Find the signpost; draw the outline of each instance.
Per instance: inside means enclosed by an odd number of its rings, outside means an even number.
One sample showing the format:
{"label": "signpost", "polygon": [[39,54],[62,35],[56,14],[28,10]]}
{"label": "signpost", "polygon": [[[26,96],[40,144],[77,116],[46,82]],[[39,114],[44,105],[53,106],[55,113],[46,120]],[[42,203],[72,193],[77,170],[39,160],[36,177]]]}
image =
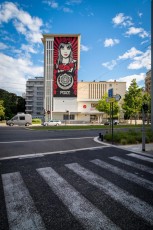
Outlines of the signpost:
{"label": "signpost", "polygon": [[119,94],[113,95],[113,88],[112,88],[108,90],[108,98],[106,98],[106,102],[109,103],[110,103],[110,122],[111,120],[110,124],[112,128],[112,145],[113,143],[113,104],[115,101],[119,101],[121,98],[121,96]]}

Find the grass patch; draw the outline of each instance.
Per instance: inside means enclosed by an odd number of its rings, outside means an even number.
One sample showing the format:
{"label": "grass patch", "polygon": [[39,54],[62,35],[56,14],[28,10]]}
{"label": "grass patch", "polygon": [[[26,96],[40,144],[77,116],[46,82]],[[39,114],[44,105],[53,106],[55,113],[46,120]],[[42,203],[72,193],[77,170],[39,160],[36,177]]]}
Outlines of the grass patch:
{"label": "grass patch", "polygon": [[[60,126],[36,126],[30,127],[30,129],[37,130],[85,130],[96,129],[101,130],[99,129],[104,129],[109,131],[110,130],[111,132],[110,126],[106,125],[107,126],[103,125],[66,125],[68,124],[64,125],[64,124]],[[139,125],[115,125],[114,128],[114,130],[122,128],[128,128],[126,129],[132,128],[130,129],[135,128],[140,128],[143,126]]]}
{"label": "grass patch", "polygon": [[[135,144],[142,143],[142,132],[141,130],[137,130],[133,129],[130,128],[129,130],[125,132],[123,131],[114,132],[113,135],[113,140],[114,143],[123,145],[130,144]],[[146,131],[145,135],[146,143],[152,143],[153,141],[153,131],[152,133],[151,129],[147,128]],[[112,134],[110,133],[104,135],[104,139],[109,142],[111,142],[112,140]]]}

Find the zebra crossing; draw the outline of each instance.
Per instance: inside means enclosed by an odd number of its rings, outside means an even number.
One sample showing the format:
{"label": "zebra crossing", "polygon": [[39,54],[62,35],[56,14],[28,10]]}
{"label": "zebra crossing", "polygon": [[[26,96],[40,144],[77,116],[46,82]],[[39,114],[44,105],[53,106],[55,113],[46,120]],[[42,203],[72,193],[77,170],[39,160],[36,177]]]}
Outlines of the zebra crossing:
{"label": "zebra crossing", "polygon": [[[86,229],[90,230],[97,229],[111,230],[126,229],[153,229],[153,158],[138,155],[130,152],[130,154],[119,156],[110,156],[103,158],[90,159],[82,162],[68,162],[59,167],[51,166],[37,168],[33,171],[32,182],[22,172],[18,171],[7,173],[1,175],[3,195],[5,202],[8,225],[10,230],[25,230],[65,229]],[[41,191],[41,184],[46,186],[46,190]],[[47,208],[43,212],[41,205]],[[3,225],[0,221],[0,229],[3,229]],[[40,197],[44,197],[44,201],[41,201]],[[59,204],[57,209],[56,200]],[[39,186],[38,177],[40,181],[40,188]]]}

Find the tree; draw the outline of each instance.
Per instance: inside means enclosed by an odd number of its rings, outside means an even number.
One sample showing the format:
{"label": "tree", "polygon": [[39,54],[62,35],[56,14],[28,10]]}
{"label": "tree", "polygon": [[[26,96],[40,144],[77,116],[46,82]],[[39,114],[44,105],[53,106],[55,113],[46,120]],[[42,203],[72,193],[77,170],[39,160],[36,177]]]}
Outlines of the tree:
{"label": "tree", "polygon": [[[97,110],[101,112],[104,112],[108,115],[110,115],[110,103],[106,102],[106,98],[108,98],[108,94],[106,93],[102,98],[102,99],[98,101],[98,103],[96,107]],[[117,115],[119,111],[119,107],[118,102],[114,101],[116,102],[113,102],[113,115]]]}
{"label": "tree", "polygon": [[124,99],[123,100],[122,109],[123,109],[125,113],[125,117],[132,119],[130,118],[134,117],[135,119],[135,125],[136,123],[136,119],[138,115],[141,110],[142,104],[142,89],[138,87],[137,82],[136,84],[136,79],[133,79],[131,82],[130,87],[129,85],[128,91],[125,95]]}
{"label": "tree", "polygon": [[0,120],[4,119],[5,113],[5,108],[3,106],[3,100],[0,100]]}
{"label": "tree", "polygon": [[3,100],[3,105],[5,109],[5,117],[6,119],[11,118],[16,114],[19,112],[25,112],[25,100],[21,97],[17,96],[16,94],[7,92],[6,90],[0,89],[0,100]]}

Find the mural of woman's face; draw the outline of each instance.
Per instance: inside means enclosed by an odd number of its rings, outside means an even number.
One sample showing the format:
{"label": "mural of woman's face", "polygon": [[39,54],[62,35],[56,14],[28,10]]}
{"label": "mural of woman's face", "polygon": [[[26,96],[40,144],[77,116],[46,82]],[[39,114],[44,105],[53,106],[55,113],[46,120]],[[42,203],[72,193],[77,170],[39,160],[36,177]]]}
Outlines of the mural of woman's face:
{"label": "mural of woman's face", "polygon": [[71,50],[71,46],[66,44],[64,45],[62,45],[61,48],[61,54],[63,58],[66,58],[70,56]]}

